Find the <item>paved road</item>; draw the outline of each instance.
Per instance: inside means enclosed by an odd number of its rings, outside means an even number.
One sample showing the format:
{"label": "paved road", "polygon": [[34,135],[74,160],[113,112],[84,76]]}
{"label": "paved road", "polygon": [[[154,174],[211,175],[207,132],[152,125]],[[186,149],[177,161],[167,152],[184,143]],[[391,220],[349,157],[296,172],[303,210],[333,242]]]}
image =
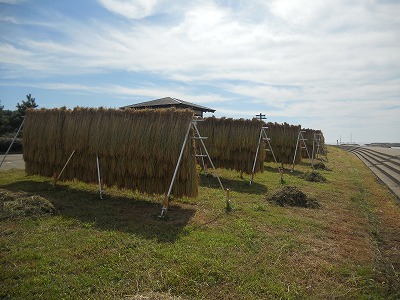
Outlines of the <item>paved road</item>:
{"label": "paved road", "polygon": [[[8,154],[6,158],[2,165],[1,164],[0,171],[2,171],[14,169],[25,169],[25,165],[22,154]],[[0,163],[3,161],[4,155],[0,155]]]}
{"label": "paved road", "polygon": [[347,146],[341,146],[345,149],[354,154],[361,160],[382,180],[396,196],[400,199],[400,149],[396,148],[373,147]]}

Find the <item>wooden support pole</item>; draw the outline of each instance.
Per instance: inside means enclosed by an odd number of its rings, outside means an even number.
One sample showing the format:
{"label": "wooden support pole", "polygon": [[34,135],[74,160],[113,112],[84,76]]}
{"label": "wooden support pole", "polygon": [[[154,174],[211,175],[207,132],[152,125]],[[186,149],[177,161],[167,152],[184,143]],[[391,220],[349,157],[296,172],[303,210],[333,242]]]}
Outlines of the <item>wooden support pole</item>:
{"label": "wooden support pole", "polygon": [[230,198],[230,191],[227,187],[226,192],[226,210],[227,212],[231,211]]}

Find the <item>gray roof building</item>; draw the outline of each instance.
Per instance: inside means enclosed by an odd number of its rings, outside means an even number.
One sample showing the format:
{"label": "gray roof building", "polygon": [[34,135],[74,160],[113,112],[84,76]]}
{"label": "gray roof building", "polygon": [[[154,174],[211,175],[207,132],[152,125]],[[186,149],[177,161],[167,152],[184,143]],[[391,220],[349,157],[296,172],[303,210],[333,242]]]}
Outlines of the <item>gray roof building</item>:
{"label": "gray roof building", "polygon": [[196,116],[202,117],[204,112],[210,112],[214,113],[216,111],[210,108],[198,105],[193,103],[178,99],[170,97],[167,97],[154,100],[139,103],[122,107],[121,109],[129,108],[136,109],[141,109],[150,108],[154,109],[163,108],[169,108],[173,107],[178,108],[183,108],[181,109],[187,108],[193,110]]}

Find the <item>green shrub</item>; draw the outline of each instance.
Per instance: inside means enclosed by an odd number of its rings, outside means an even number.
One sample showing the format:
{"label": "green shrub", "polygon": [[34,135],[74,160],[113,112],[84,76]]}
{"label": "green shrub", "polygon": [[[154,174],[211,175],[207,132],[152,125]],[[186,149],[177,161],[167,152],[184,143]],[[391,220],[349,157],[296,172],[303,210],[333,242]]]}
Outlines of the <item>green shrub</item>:
{"label": "green shrub", "polygon": [[[13,140],[13,138],[1,137],[0,140],[0,153],[5,153],[8,149]],[[23,151],[22,139],[18,138],[16,138],[10,150],[11,153],[22,153]]]}

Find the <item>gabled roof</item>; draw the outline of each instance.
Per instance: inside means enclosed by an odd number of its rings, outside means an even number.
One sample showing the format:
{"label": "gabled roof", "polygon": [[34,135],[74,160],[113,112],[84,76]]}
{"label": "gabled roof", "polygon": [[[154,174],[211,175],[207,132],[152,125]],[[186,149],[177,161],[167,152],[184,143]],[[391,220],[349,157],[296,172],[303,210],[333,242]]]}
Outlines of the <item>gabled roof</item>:
{"label": "gabled roof", "polygon": [[175,98],[170,97],[167,97],[154,100],[139,103],[122,107],[121,108],[121,109],[128,108],[151,108],[170,107],[174,106],[192,108],[190,109],[206,112],[215,112],[215,110],[207,107],[202,106],[182,100]]}

